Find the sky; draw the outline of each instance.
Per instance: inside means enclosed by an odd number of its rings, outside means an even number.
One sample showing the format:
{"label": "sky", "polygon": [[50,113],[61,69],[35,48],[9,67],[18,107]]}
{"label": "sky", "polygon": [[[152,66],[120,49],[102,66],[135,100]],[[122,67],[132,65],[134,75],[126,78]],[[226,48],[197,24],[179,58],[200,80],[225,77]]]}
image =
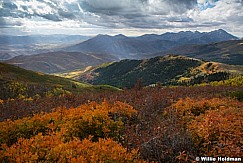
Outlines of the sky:
{"label": "sky", "polygon": [[223,29],[232,34],[239,37],[243,37],[243,0],[0,0],[0,34],[22,35],[41,34],[71,34],[88,35],[107,34],[111,35],[122,34],[129,36],[136,36],[148,33],[161,34],[166,32],[191,31],[199,31],[204,32],[219,29]]}

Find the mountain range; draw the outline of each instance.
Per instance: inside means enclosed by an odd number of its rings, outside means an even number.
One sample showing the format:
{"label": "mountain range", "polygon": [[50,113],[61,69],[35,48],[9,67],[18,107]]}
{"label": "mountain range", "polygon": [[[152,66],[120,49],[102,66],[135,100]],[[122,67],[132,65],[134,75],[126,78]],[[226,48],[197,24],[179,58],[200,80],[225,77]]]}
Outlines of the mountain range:
{"label": "mountain range", "polygon": [[95,37],[81,43],[62,49],[68,51],[79,52],[106,53],[115,55],[121,59],[142,59],[148,55],[152,53],[161,52],[165,52],[173,48],[190,44],[198,45],[231,40],[238,40],[238,38],[232,35],[221,29],[210,32],[201,32],[203,33],[198,32],[184,31],[177,33],[165,33],[161,35],[151,34],[147,34],[142,36],[136,37],[127,37],[123,35],[110,36],[108,35],[98,35]]}

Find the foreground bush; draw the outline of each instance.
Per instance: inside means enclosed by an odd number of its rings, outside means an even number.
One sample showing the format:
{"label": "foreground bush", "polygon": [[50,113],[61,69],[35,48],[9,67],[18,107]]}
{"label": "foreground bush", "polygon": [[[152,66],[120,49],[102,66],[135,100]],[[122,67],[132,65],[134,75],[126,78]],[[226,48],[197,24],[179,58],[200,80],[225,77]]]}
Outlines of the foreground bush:
{"label": "foreground bush", "polygon": [[13,121],[10,120],[0,123],[1,127],[0,132],[0,141],[1,145],[0,152],[0,162],[105,162],[131,162],[138,161],[138,150],[133,149],[128,152],[126,148],[123,148],[118,141],[123,141],[124,125],[137,111],[127,104],[117,101],[111,104],[105,100],[105,101],[100,104],[93,101],[75,108],[66,109],[64,108],[58,108],[54,111],[50,113],[45,113],[37,114],[32,117],[25,118]]}
{"label": "foreground bush", "polygon": [[[198,87],[177,87],[169,88],[161,87],[149,88],[138,90],[134,89],[116,92],[111,92],[87,93],[83,95],[74,95],[56,96],[49,98],[34,98],[31,102],[19,99],[0,102],[0,121],[9,118],[15,119],[22,117],[31,116],[33,111],[40,113],[41,111],[50,113],[45,113],[37,114],[31,117],[20,119],[16,121],[7,121],[0,123],[0,142],[8,145],[0,148],[0,156],[4,155],[5,162],[11,162],[4,152],[13,145],[16,145],[21,136],[25,140],[31,140],[37,135],[41,133],[43,137],[52,136],[59,133],[62,135],[58,144],[65,144],[78,141],[88,140],[92,143],[96,143],[102,140],[110,140],[117,142],[130,151],[134,149],[139,149],[139,157],[147,161],[164,162],[191,162],[195,161],[195,156],[204,155],[206,156],[208,151],[214,148],[214,144],[206,145],[207,140],[201,135],[200,126],[202,125],[207,126],[203,122],[204,117],[211,111],[221,110],[225,107],[231,112],[231,108],[238,108],[240,113],[243,107],[242,103],[232,100],[225,99],[228,92],[240,91],[243,88],[235,87],[225,87],[202,86]],[[58,160],[56,161],[42,161],[45,162],[70,162],[68,161]],[[61,153],[58,157],[64,156],[69,154]],[[102,103],[104,98],[109,99],[109,102],[105,101]],[[228,156],[228,152],[224,149],[225,154],[221,154]],[[51,112],[51,108],[59,108],[54,111]],[[215,142],[219,141],[216,134],[216,140],[210,141]],[[237,114],[232,114],[241,121]],[[232,130],[239,131],[239,128],[232,128]],[[215,125],[215,131],[220,126]],[[194,123],[197,127],[189,125]],[[139,110],[134,110],[131,105]],[[112,162],[123,162],[121,161],[109,161]],[[97,102],[87,102],[88,100]],[[172,106],[175,101],[179,101]],[[222,118],[227,115],[222,114]],[[213,120],[213,116],[208,123]],[[46,149],[50,153],[51,149]],[[74,156],[74,160],[79,158]],[[116,101],[122,101],[127,103],[118,102]],[[196,118],[201,116],[203,119]],[[211,130],[212,126],[207,128]],[[205,129],[204,136],[207,133]],[[238,135],[242,134],[241,130]],[[225,124],[230,123],[226,121]]]}
{"label": "foreground bush", "polygon": [[199,100],[193,100],[188,98],[184,100],[180,100],[173,106],[176,110],[179,116],[184,123],[189,133],[191,133],[194,144],[194,148],[197,150],[197,154],[202,156],[211,156],[218,157],[216,156],[239,157],[243,155],[242,147],[243,145],[243,125],[242,127],[243,119],[243,103],[235,101],[228,99],[216,99],[218,98],[207,100],[203,99]]}
{"label": "foreground bush", "polygon": [[1,162],[18,162],[16,163],[25,162],[72,162],[76,163],[77,162],[83,163],[90,162],[88,163],[105,162],[142,162],[142,160],[139,160],[137,150],[133,150],[129,152],[119,144],[117,142],[110,139],[100,139],[96,142],[92,142],[91,138],[82,140],[76,139],[68,142],[64,142],[60,133],[53,133],[55,134],[43,136],[42,134],[38,134],[30,139],[19,139],[18,142],[10,147],[4,146],[2,151],[0,151],[0,158]]}
{"label": "foreground bush", "polygon": [[87,104],[82,105],[76,108],[64,109],[66,108],[59,108],[51,113],[43,113],[34,115],[33,117],[25,118],[13,121],[10,120],[0,123],[0,144],[6,143],[9,146],[17,142],[18,138],[29,138],[40,133],[44,135],[48,134],[51,132],[58,131],[62,128],[66,129],[65,130],[65,139],[72,139],[73,137],[77,137],[81,139],[87,138],[90,134],[94,137],[92,139],[96,141],[100,138],[108,138],[119,139],[121,138],[124,126],[124,122],[136,112],[130,105],[123,103],[118,101],[112,104],[106,101],[99,104],[95,102],[90,102]]}

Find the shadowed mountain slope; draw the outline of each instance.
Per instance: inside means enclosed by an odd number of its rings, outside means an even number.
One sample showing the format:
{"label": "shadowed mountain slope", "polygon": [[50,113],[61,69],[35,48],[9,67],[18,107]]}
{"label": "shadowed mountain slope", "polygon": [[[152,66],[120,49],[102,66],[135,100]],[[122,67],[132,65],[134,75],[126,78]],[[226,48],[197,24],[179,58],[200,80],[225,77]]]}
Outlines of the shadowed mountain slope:
{"label": "shadowed mountain slope", "polygon": [[168,54],[173,54],[182,55],[186,56],[205,60],[210,61],[220,62],[223,63],[235,65],[243,65],[243,40],[229,40],[231,41],[226,41],[208,44],[200,45],[185,45],[174,48],[168,51],[159,52],[159,53],[150,54],[146,57],[157,56],[162,56]]}

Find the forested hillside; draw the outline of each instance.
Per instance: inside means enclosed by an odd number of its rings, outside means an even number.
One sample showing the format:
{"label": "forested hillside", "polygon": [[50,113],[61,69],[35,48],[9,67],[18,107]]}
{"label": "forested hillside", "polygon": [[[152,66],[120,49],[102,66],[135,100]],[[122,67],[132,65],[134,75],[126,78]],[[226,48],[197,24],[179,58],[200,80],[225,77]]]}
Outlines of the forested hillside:
{"label": "forested hillside", "polygon": [[[163,57],[157,57],[149,59],[143,60],[122,60],[122,61],[104,65],[91,69],[80,74],[80,80],[94,84],[107,84],[121,88],[125,87],[129,88],[133,87],[135,83],[139,80],[144,86],[148,86],[152,84],[171,85],[191,85],[203,83],[207,83],[212,81],[216,81],[225,80],[235,76],[243,74],[243,66],[232,66],[224,64],[213,62],[207,62],[197,59],[174,55],[168,55]],[[78,79],[77,74],[74,78]]]}

